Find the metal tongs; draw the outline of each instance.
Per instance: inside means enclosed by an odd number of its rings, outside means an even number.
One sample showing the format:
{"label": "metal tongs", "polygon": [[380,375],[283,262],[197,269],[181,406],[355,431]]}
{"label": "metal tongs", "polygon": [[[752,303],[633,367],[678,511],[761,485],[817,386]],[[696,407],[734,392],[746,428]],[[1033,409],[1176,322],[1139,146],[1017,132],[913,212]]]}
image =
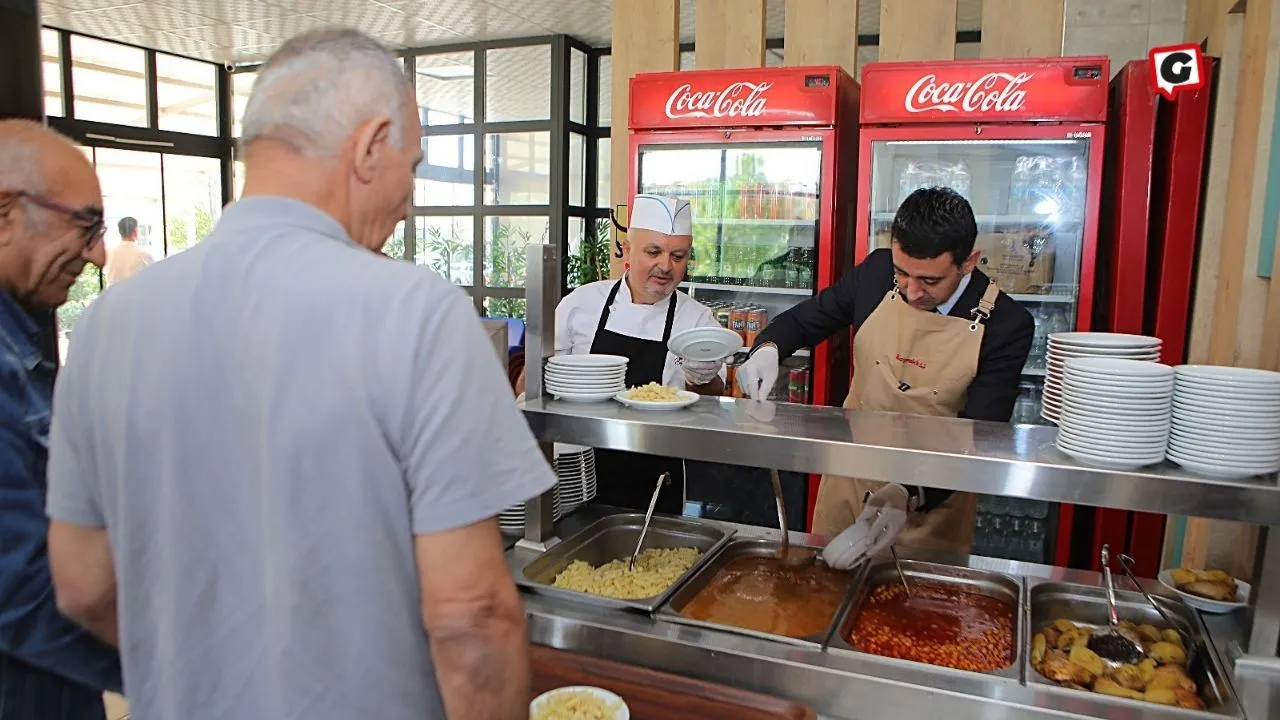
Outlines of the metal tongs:
{"label": "metal tongs", "polygon": [[897,573],[909,600],[911,596],[911,589],[908,583],[895,547],[890,544],[890,550],[896,569]]}
{"label": "metal tongs", "polygon": [[1120,627],[1116,603],[1113,579],[1111,574],[1109,545],[1104,544],[1101,551],[1101,563],[1107,599],[1109,631],[1105,633],[1094,634],[1088,639],[1087,647],[1103,659],[1123,664],[1133,664],[1139,662],[1146,654],[1140,643]]}
{"label": "metal tongs", "polygon": [[642,548],[656,505],[662,487],[670,482],[670,476],[669,472],[664,472],[658,478],[658,482],[652,495],[639,538],[636,547],[629,560],[628,567],[628,571],[634,571],[636,559]]}
{"label": "metal tongs", "polygon": [[1159,614],[1164,621],[1183,638],[1183,645],[1187,652],[1186,668],[1190,668],[1197,652],[1199,644],[1194,636],[1189,632],[1183,629],[1183,623],[1177,621],[1157,603],[1155,599],[1139,582],[1132,570],[1134,559],[1125,554],[1119,554],[1118,559],[1127,578],[1139,592],[1141,592],[1148,602]]}

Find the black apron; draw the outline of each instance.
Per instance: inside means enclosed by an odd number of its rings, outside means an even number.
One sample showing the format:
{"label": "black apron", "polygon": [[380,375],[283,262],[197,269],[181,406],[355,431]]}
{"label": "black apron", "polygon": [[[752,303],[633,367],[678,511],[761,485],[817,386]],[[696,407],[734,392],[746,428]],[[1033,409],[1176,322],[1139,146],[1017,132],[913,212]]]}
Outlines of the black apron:
{"label": "black apron", "polygon": [[[680,516],[684,508],[684,483],[683,460],[621,451],[595,449],[598,484],[595,502],[646,512],[657,480],[661,473],[669,471],[672,483],[661,490],[655,512]],[[594,354],[609,354],[627,357],[626,384],[628,388],[644,385],[651,382],[662,383],[668,349],[666,344],[670,338],[677,305],[676,290],[671,295],[661,341],[648,340],[620,334],[606,329],[612,305],[616,298],[623,280],[619,280],[611,289],[601,313],[590,351]]]}

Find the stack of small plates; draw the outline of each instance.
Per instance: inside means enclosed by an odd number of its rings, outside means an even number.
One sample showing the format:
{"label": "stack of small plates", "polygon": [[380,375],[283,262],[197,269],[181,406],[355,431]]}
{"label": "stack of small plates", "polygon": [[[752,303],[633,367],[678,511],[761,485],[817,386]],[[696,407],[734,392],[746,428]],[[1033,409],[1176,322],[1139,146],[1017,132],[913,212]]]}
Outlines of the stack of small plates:
{"label": "stack of small plates", "polygon": [[1225,477],[1244,477],[1280,471],[1280,373],[1253,369],[1213,366],[1185,365],[1177,367],[1172,412],[1172,425],[1167,454],[1169,459],[1190,471],[1206,475]]}
{"label": "stack of small plates", "polygon": [[1062,406],[1057,421],[1059,428],[1057,445],[1060,450],[1082,462],[1103,467],[1130,469],[1158,463],[1163,460],[1170,429],[1170,412],[1174,389],[1174,368],[1157,363],[1128,359],[1100,358],[1072,358],[1066,360],[1062,378]]}
{"label": "stack of small plates", "polygon": [[1043,391],[1041,416],[1052,422],[1058,422],[1062,409],[1065,362],[1070,359],[1091,357],[1138,360],[1158,363],[1162,342],[1159,338],[1115,333],[1087,332],[1050,333],[1048,340],[1047,375]]}
{"label": "stack of small plates", "polygon": [[[498,519],[501,532],[510,534],[523,534],[525,524],[525,509],[526,503],[519,503],[508,508],[500,513]],[[558,482],[554,488],[553,513],[553,520],[558,521],[563,515],[563,511],[561,499],[561,489]]]}
{"label": "stack of small plates", "polygon": [[625,376],[628,359],[621,356],[597,354],[562,355],[549,358],[544,377],[547,392],[562,400],[577,402],[597,402],[606,401],[625,388]]}
{"label": "stack of small plates", "polygon": [[561,505],[564,513],[568,513],[578,506],[595,498],[597,490],[597,480],[594,450],[590,447],[557,443],[555,464],[559,483]]}

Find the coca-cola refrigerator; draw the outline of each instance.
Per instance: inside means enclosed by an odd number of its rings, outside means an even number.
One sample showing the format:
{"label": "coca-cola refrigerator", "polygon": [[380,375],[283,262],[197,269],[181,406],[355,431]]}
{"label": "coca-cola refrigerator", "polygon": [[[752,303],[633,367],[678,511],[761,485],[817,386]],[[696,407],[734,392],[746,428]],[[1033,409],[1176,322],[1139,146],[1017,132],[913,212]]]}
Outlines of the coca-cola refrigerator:
{"label": "coca-cola refrigerator", "polygon": [[[1032,350],[1024,369],[1013,422],[1042,423],[1040,396],[1047,369],[1047,335],[1055,331],[1090,330],[1093,316],[1099,211],[1110,73],[1106,56],[869,64],[863,68],[856,252],[859,261],[875,249],[889,247],[891,223],[899,203],[919,186],[949,186],[970,200],[977,218],[981,269],[1031,312],[1037,324]],[[1070,522],[1059,524],[1059,508],[1050,503],[1013,498],[980,496],[973,550],[975,554],[1050,563],[1069,545]]]}
{"label": "coca-cola refrigerator", "polygon": [[[681,197],[691,202],[693,213],[693,254],[683,291],[713,308],[722,324],[739,331],[748,347],[770,319],[835,282],[853,266],[853,212],[856,193],[858,86],[839,66],[758,68],[640,74],[630,80],[628,185],[632,195],[642,192]],[[839,405],[848,389],[849,369],[848,337],[842,334],[786,360],[769,398],[778,401]],[[768,474],[757,484],[720,472],[700,483],[690,469],[686,508],[692,512],[745,522],[777,523]],[[807,520],[808,477],[783,478],[793,528]]]}

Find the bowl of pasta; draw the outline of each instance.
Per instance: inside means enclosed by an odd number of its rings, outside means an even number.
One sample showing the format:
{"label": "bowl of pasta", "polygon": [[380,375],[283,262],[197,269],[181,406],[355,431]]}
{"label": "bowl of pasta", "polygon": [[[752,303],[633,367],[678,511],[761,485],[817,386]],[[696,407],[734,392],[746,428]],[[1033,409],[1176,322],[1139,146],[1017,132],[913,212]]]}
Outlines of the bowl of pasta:
{"label": "bowl of pasta", "polygon": [[530,720],[629,720],[630,712],[624,700],[613,692],[592,686],[568,686],[555,689],[538,696],[530,703]]}

